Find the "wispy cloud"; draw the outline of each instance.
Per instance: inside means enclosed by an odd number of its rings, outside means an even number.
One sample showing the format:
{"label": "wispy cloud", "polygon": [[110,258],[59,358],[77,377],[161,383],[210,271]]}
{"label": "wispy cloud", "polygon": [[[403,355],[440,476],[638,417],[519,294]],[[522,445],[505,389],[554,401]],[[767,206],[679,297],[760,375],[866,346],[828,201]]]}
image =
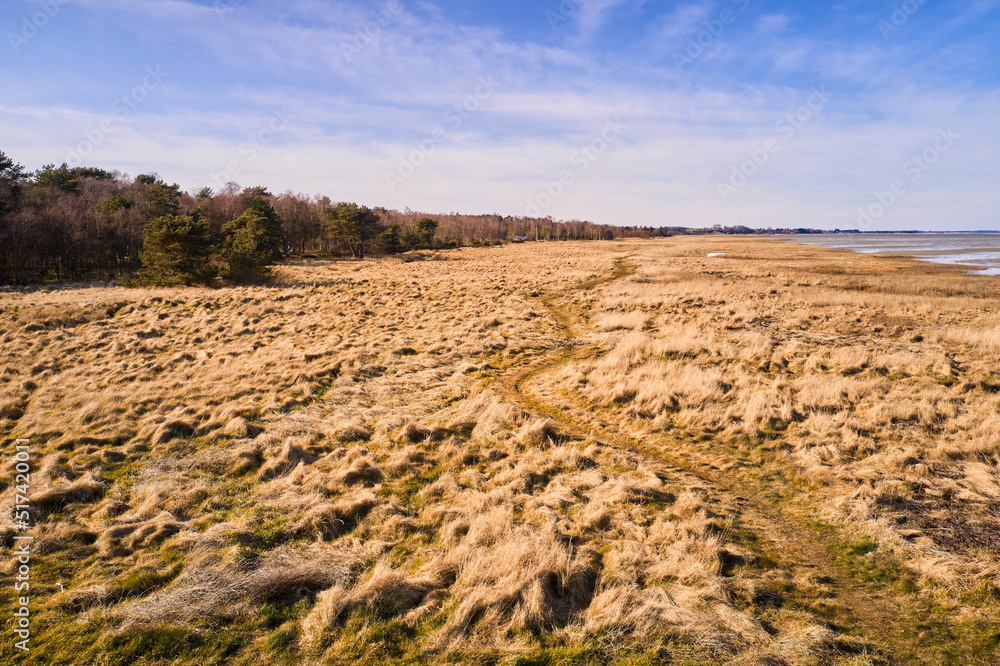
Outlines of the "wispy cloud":
{"label": "wispy cloud", "polygon": [[577,0],[580,6],[575,16],[581,33],[588,36],[594,35],[606,24],[613,10],[632,1],[633,0]]}
{"label": "wispy cloud", "polygon": [[793,21],[791,16],[784,14],[771,14],[760,17],[755,24],[755,28],[758,35],[763,36],[768,36],[783,31]]}
{"label": "wispy cloud", "polygon": [[659,17],[656,21],[656,28],[651,35],[657,40],[662,40],[668,49],[677,47],[700,30],[705,22],[711,15],[717,4],[711,0],[701,0],[697,2],[688,2],[679,4],[670,12]]}
{"label": "wispy cloud", "polygon": [[[275,5],[249,0],[220,16],[210,2],[79,0],[66,6],[67,18],[104,22],[109,35],[162,33],[165,38],[129,56],[142,64],[161,62],[172,75],[159,96],[125,120],[93,153],[92,164],[135,172],[156,171],[192,190],[200,187],[279,106],[293,110],[295,119],[236,180],[403,208],[521,213],[524,201],[612,116],[624,119],[629,131],[546,211],[556,216],[625,223],[742,224],[848,227],[850,214],[941,126],[952,125],[966,137],[883,223],[900,227],[944,225],[940,211],[974,225],[996,226],[997,195],[988,175],[1000,156],[1000,132],[992,119],[1000,103],[996,77],[978,64],[995,59],[998,48],[981,31],[995,3],[967,3],[945,15],[928,15],[940,26],[979,10],[975,31],[927,34],[915,23],[899,40],[882,40],[874,21],[848,6],[825,20],[815,15],[763,13],[752,3],[743,14],[733,0],[680,3],[664,14],[655,4],[623,0],[588,0],[578,7],[576,33],[552,35],[543,19],[514,11],[495,21],[461,22],[446,2],[404,2],[354,57],[345,59],[343,48],[375,21],[384,4],[303,0]],[[81,86],[111,91],[107,97],[86,98],[62,85],[66,64],[24,60],[0,71],[5,98],[0,109],[2,150],[33,167],[65,159],[66,149],[106,113],[115,89],[131,76],[111,69],[67,28],[60,45],[90,59],[76,70]],[[714,184],[735,164],[774,133],[782,119],[803,104],[813,87],[826,85],[833,100],[805,124],[730,202],[720,201]],[[499,81],[498,90],[440,144],[429,162],[395,191],[386,189],[384,174],[473,92],[484,75]],[[728,9],[735,14],[695,68],[679,74],[670,56]],[[532,38],[521,36],[528,20],[542,24]]]}

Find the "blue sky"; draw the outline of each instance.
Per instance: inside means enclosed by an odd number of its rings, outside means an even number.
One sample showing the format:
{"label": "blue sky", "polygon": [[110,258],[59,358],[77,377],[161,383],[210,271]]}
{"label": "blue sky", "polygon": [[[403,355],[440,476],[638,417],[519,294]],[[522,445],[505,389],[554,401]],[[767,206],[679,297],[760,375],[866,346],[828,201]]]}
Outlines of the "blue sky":
{"label": "blue sky", "polygon": [[618,224],[707,226],[732,225],[879,229],[1000,229],[1000,0],[852,1],[831,4],[753,0],[656,1],[648,0],[457,1],[207,0],[6,0],[0,7],[0,149],[30,168],[63,161],[139,173],[155,172],[191,191],[232,181],[402,209],[548,215]]}

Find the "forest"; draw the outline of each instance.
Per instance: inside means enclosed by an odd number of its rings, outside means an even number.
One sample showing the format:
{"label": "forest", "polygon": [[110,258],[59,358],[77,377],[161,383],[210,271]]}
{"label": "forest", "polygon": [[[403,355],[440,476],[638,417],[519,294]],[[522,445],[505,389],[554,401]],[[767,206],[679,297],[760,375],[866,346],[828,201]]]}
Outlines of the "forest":
{"label": "forest", "polygon": [[269,278],[273,262],[283,258],[320,256],[361,258],[420,250],[436,250],[529,241],[606,240],[706,234],[785,234],[822,233],[812,229],[756,229],[744,226],[696,228],[647,224],[614,225],[495,214],[433,214],[365,205],[287,191],[276,195],[259,186],[242,188],[233,182],[217,193],[207,186],[196,193],[185,192],[152,173],[134,177],[100,168],[49,164],[31,173],[0,150],[0,284],[122,279],[144,284],[192,284],[222,278],[237,282],[258,282]]}
{"label": "forest", "polygon": [[0,283],[11,284],[122,278],[157,284],[197,283],[219,277],[240,281],[267,279],[270,264],[281,258],[308,256],[359,257],[483,245],[523,240],[602,240],[650,234],[648,230],[585,222],[508,216],[451,214],[435,215],[367,206],[290,192],[274,195],[263,187],[242,188],[234,182],[218,193],[207,187],[196,193],[185,192],[152,173],[132,177],[98,168],[47,165],[32,173],[0,151]]}

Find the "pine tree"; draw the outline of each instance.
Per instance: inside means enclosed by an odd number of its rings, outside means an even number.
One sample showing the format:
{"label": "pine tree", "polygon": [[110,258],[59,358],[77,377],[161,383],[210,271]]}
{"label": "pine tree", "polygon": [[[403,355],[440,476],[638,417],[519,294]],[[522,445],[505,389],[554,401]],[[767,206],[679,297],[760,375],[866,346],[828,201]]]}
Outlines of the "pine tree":
{"label": "pine tree", "polygon": [[433,236],[439,225],[433,218],[427,217],[423,217],[417,221],[417,227],[420,232],[420,246],[426,249],[433,247]]}
{"label": "pine tree", "polygon": [[208,278],[208,260],[210,248],[207,225],[189,216],[165,215],[150,221],[143,230],[143,247],[140,257],[142,264],[141,276],[143,281],[155,284],[189,284]]}
{"label": "pine tree", "polygon": [[325,232],[334,243],[347,248],[355,258],[363,259],[366,246],[379,235],[380,227],[380,221],[378,215],[370,209],[353,203],[341,203],[327,211],[327,218],[324,225]]}
{"label": "pine tree", "polygon": [[388,254],[397,254],[404,251],[405,249],[401,239],[401,226],[398,224],[390,224],[381,235],[381,242],[384,252]]}
{"label": "pine tree", "polygon": [[176,184],[170,185],[154,175],[141,175],[136,177],[135,182],[141,189],[141,195],[139,203],[140,209],[144,218],[150,220],[169,215],[177,215],[180,204],[180,186]]}
{"label": "pine tree", "polygon": [[68,193],[78,193],[81,180],[86,177],[101,180],[114,180],[115,176],[110,172],[94,167],[77,167],[71,168],[64,162],[60,167],[50,164],[37,171],[33,174],[35,184],[40,187],[50,187]]}
{"label": "pine tree", "polygon": [[269,233],[268,220],[252,210],[247,210],[223,228],[226,238],[223,249],[223,255],[229,266],[227,275],[230,279],[241,282],[255,282],[267,280],[271,277],[271,271],[269,267],[273,262],[274,255],[273,238]]}
{"label": "pine tree", "polygon": [[14,201],[20,192],[20,185],[25,176],[24,166],[16,163],[0,150],[0,215],[8,211],[13,208]]}
{"label": "pine tree", "polygon": [[271,202],[271,194],[263,187],[252,187],[245,190],[240,194],[247,206],[247,211],[262,219],[262,227],[265,237],[265,244],[270,252],[270,260],[278,260],[285,249],[285,242],[282,222]]}

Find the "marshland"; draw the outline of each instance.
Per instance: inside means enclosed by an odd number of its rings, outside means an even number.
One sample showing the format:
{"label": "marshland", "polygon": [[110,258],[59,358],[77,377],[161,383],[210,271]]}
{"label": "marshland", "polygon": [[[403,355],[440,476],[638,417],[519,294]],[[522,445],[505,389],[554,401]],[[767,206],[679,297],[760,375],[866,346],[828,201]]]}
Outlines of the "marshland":
{"label": "marshland", "polygon": [[0,666],[1000,666],[1000,123],[1000,0],[837,2],[722,0],[146,0],[4,0],[0,98]]}
{"label": "marshland", "polygon": [[[715,235],[644,240],[545,242],[421,252],[365,260],[297,259],[277,264],[272,282],[255,286],[129,287],[92,283],[10,288],[0,294],[0,423],[5,439],[30,439],[33,527],[20,533],[13,522],[15,457],[2,461],[3,540],[32,535],[33,651],[22,657],[5,641],[4,660],[63,664],[458,663],[990,664],[1000,661],[1000,317],[997,278],[900,258],[859,255],[772,239]],[[15,606],[13,586],[3,587],[0,607]]]}

